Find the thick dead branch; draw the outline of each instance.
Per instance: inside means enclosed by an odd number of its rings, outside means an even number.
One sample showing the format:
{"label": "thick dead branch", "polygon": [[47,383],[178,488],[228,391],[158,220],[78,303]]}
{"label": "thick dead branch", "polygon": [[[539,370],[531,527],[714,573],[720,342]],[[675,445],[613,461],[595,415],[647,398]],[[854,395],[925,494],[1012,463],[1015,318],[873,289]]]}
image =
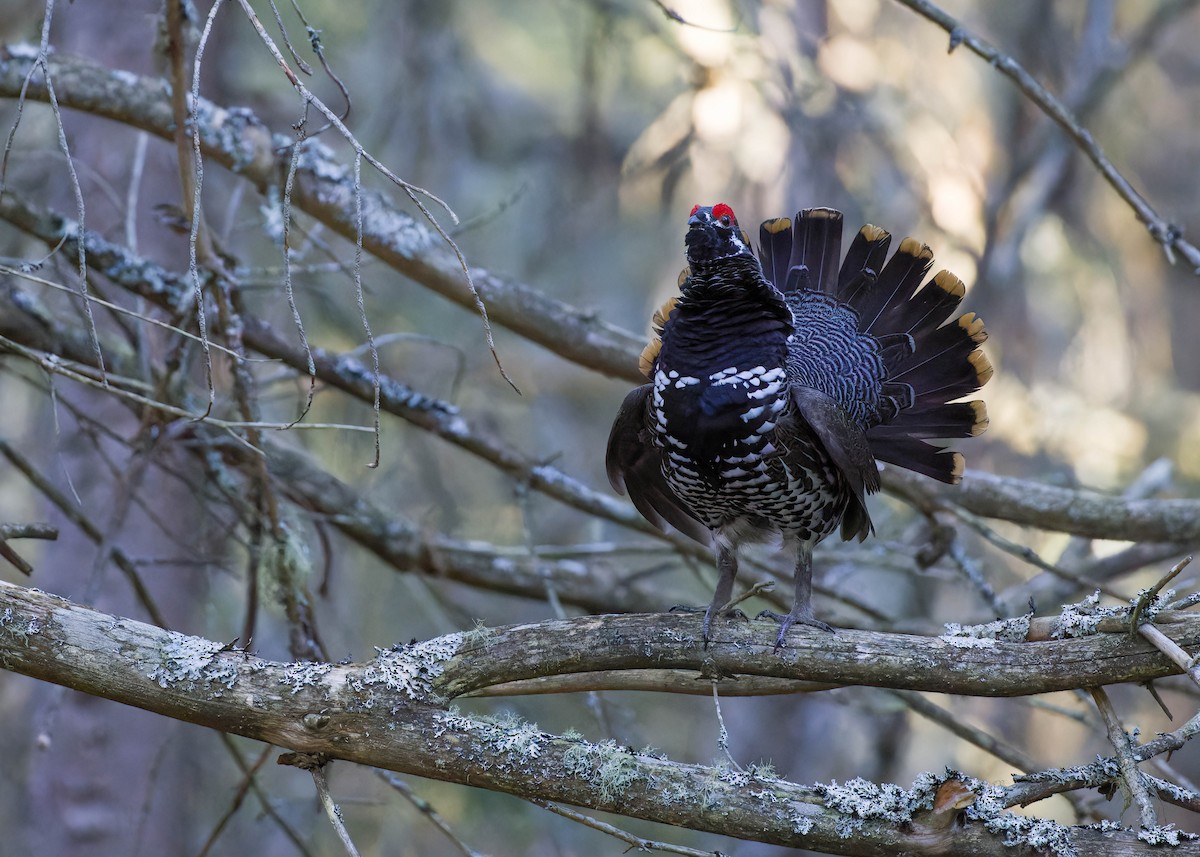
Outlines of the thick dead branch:
{"label": "thick dead branch", "polygon": [[[680,763],[617,746],[550,734],[515,718],[468,716],[445,707],[446,697],[481,677],[481,655],[542,636],[539,646],[522,648],[522,657],[493,661],[511,679],[515,670],[572,667],[555,650],[557,640],[588,641],[587,654],[569,645],[576,667],[587,660],[649,665],[681,656],[695,670],[710,658],[776,667],[776,674],[803,673],[813,651],[796,645],[774,658],[772,626],[742,625],[761,632],[762,642],[700,648],[695,617],[599,617],[445,636],[427,642],[384,650],[370,664],[274,663],[218,643],[93,611],[48,594],[0,582],[0,661],[7,669],[185,721],[261,740],[299,752],[343,759],[417,775],[776,844],[848,855],[920,854],[1034,855],[1033,840],[1068,854],[1143,855],[1151,849],[1131,831],[1070,828],[1003,812],[992,787],[958,774],[923,775],[910,790],[864,782],[807,786],[757,774]],[[823,641],[847,637],[837,649],[845,667],[875,659],[862,654],[871,634],[819,635]],[[1145,647],[1123,635],[1112,635],[1123,656],[1108,665],[1142,663]],[[1056,644],[1011,644],[1031,651],[1089,650],[1097,640],[1079,639]],[[919,644],[930,659],[920,668],[936,673],[944,644],[926,639]],[[1200,855],[1200,844],[1184,840],[1173,854]],[[945,787],[961,799],[942,800]],[[990,654],[1008,658],[1008,647]]]}
{"label": "thick dead branch", "polygon": [[959,486],[948,486],[895,467],[885,467],[881,477],[885,488],[924,509],[936,509],[948,505],[957,505],[977,515],[1004,520],[1045,530],[1059,531],[1092,538],[1146,542],[1194,543],[1200,540],[1200,501],[1189,499],[1125,499],[1082,489],[1071,489],[969,470]]}

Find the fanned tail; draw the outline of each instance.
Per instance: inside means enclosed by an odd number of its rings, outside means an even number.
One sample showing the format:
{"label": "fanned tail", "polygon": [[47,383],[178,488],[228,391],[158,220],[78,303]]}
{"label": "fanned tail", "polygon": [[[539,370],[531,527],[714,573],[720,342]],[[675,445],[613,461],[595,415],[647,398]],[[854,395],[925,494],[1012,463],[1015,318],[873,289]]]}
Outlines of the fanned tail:
{"label": "fanned tail", "polygon": [[890,233],[870,224],[859,229],[838,269],[843,215],[831,209],[819,208],[800,211],[792,218],[777,218],[761,224],[759,256],[765,276],[783,293],[806,289],[828,293],[857,312],[859,332],[875,337],[889,379],[881,387],[878,411],[882,421],[866,433],[875,458],[951,483],[959,482],[963,468],[963,457],[926,441],[974,436],[987,429],[988,419],[983,401],[953,402],[979,389],[991,377],[992,367],[978,346],[987,338],[983,322],[970,312],[947,324],[966,292],[962,282],[945,270],[923,285],[933,263],[932,250],[920,242],[906,237],[889,260]]}
{"label": "fanned tail", "polygon": [[815,208],[799,212],[795,218],[778,218],[766,221],[760,227],[759,257],[765,276],[783,293],[804,289],[810,289],[834,295],[837,287],[843,220],[841,213],[833,209]]}
{"label": "fanned tail", "polygon": [[890,237],[878,227],[864,226],[854,240],[840,274],[837,297],[859,312],[860,330],[879,339],[889,380],[884,386],[883,422],[866,433],[875,457],[949,483],[958,483],[962,473],[962,457],[925,441],[930,438],[943,439],[976,436],[989,425],[983,401],[953,402],[983,386],[992,375],[992,366],[979,347],[987,336],[982,320],[970,312],[947,324],[966,292],[962,282],[945,270],[921,286],[934,260],[928,246],[907,238],[881,268]]}

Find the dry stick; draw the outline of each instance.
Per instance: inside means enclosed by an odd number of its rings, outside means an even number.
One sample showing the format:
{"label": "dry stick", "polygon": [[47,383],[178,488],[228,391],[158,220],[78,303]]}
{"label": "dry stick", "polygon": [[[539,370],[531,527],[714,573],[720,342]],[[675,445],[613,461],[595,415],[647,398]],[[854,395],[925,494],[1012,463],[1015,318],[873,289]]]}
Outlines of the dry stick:
{"label": "dry stick", "polygon": [[577,811],[556,803],[532,799],[531,803],[558,815],[614,837],[630,845],[628,850],[647,851],[658,851],[695,857],[725,857],[720,851],[704,851],[683,846],[646,839]]}
{"label": "dry stick", "polygon": [[58,536],[58,529],[50,524],[0,524],[0,556],[15,567],[19,571],[27,576],[32,574],[34,567],[5,542],[9,539],[29,539],[56,540]]}
{"label": "dry stick", "polygon": [[1192,562],[1192,556],[1187,556],[1172,567],[1168,573],[1138,597],[1130,612],[1130,624],[1131,634],[1135,632],[1142,623],[1141,618],[1150,607],[1164,587]]}
{"label": "dry stick", "polygon": [[1157,627],[1149,622],[1138,626],[1138,633],[1173,661],[1196,684],[1200,687],[1200,668],[1197,664],[1197,660],[1180,647]]}
{"label": "dry stick", "polygon": [[1180,228],[1162,218],[1114,167],[1090,132],[1082,126],[1067,107],[1045,88],[1016,61],[989,43],[964,29],[956,19],[928,0],[896,0],[901,4],[939,25],[950,35],[950,51],[962,44],[987,61],[1002,74],[1010,78],[1021,92],[1062,128],[1092,162],[1100,173],[1147,227],[1150,234],[1163,248],[1168,260],[1174,265],[1173,249],[1184,256],[1196,274],[1200,274],[1200,249],[1184,240]]}
{"label": "dry stick", "polygon": [[718,746],[732,767],[739,772],[744,772],[744,768],[732,756],[729,749],[729,734],[723,718],[718,691],[718,680],[714,678],[711,682],[712,697],[719,726],[718,739]]}
{"label": "dry stick", "polygon": [[354,161],[355,237],[355,247],[353,271],[353,278],[356,301],[361,323],[367,340],[366,345],[372,360],[373,401],[372,406],[374,425],[374,457],[368,467],[374,469],[379,467],[381,458],[381,375],[380,358],[365,306],[365,298],[362,280],[363,242],[363,217],[361,171],[362,157],[356,152]]}
{"label": "dry stick", "polygon": [[486,857],[485,853],[476,851],[465,843],[453,830],[445,819],[437,811],[430,802],[419,795],[401,777],[394,773],[377,767],[374,772],[391,787],[398,792],[431,822],[439,831],[443,833],[460,852],[466,857]]}
{"label": "dry stick", "polygon": [[14,539],[57,540],[59,533],[58,528],[48,523],[7,523],[0,525],[0,539]]}
{"label": "dry stick", "polygon": [[275,0],[268,0],[282,39],[290,54],[293,60],[304,74],[311,77],[315,71],[308,64],[298,53],[293,45]]}
{"label": "dry stick", "polygon": [[349,857],[360,857],[359,853],[354,844],[345,826],[341,811],[332,798],[324,771],[325,765],[316,765],[311,768],[310,772],[317,790],[320,801],[332,826],[333,826]]}
{"label": "dry stick", "polygon": [[296,300],[293,282],[291,259],[290,237],[292,220],[292,195],[302,142],[298,139],[292,148],[281,200],[283,271],[284,292],[290,313],[302,348],[307,358],[307,372],[309,380],[305,403],[293,423],[300,423],[310,410],[314,399],[316,386],[316,375],[312,352]]}
{"label": "dry stick", "polygon": [[402,180],[364,148],[339,118],[301,82],[289,66],[247,0],[238,0],[245,14],[287,78],[308,104],[315,106],[351,145],[357,156],[365,159],[378,171],[402,189],[455,255],[482,320],[489,349],[501,375],[514,391],[521,393],[504,368],[496,350],[487,309],[476,287],[467,261],[461,250],[418,195],[424,195],[442,206],[457,224],[458,218],[446,203],[428,191]]}
{"label": "dry stick", "polygon": [[[208,15],[193,64],[192,104],[187,103],[186,73],[185,66],[186,42],[183,35],[185,26],[183,0],[166,0],[172,86],[172,109],[176,127],[174,132],[184,209],[190,212],[188,249],[189,255],[188,271],[192,282],[197,322],[204,359],[208,401],[203,417],[209,416],[215,404],[215,388],[211,353],[209,347],[203,287],[199,271],[199,246],[203,238],[207,250],[208,231],[202,229],[201,195],[203,182],[203,168],[198,115],[200,62],[217,13],[224,0],[215,0]],[[188,133],[193,140],[190,152],[186,142]]]}
{"label": "dry stick", "polygon": [[[55,0],[46,0],[40,46],[35,67],[41,68],[51,109],[55,120],[59,146],[64,156],[77,209],[78,229],[83,232],[86,221],[85,202],[66,136],[59,104],[55,91],[47,59],[50,50],[49,39]],[[85,247],[81,246],[77,249],[77,257],[80,288],[79,293],[84,299],[84,309],[90,339],[103,385],[107,386],[104,357],[100,348],[99,339],[91,306],[88,300],[87,264]]]}
{"label": "dry stick", "polygon": [[1092,697],[1106,725],[1109,740],[1114,749],[1122,780],[1134,803],[1138,806],[1140,826],[1144,830],[1157,827],[1157,814],[1134,756],[1129,736],[1125,731],[1105,690],[1100,687],[1089,688]]}
{"label": "dry stick", "polygon": [[[306,29],[308,35],[311,48],[321,62],[323,69],[338,89],[346,102],[346,108],[339,118],[344,122],[348,117],[352,109],[352,100],[348,89],[338,75],[334,72],[326,59],[320,38],[320,31],[311,26],[296,0],[291,0],[292,8]],[[272,6],[274,9],[274,0],[272,0]]]}

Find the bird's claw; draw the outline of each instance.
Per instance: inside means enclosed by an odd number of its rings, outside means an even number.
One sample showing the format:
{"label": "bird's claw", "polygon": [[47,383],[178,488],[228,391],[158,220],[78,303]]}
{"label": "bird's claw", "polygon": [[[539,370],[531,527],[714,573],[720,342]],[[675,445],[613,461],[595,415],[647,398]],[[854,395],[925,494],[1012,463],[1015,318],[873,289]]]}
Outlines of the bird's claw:
{"label": "bird's claw", "polygon": [[836,633],[834,628],[826,623],[811,616],[787,614],[781,614],[768,610],[764,610],[756,615],[756,619],[768,618],[780,624],[780,629],[778,633],[774,648],[775,653],[786,646],[786,637],[791,627],[796,624],[806,625],[830,633]]}
{"label": "bird's claw", "polygon": [[717,616],[745,621],[749,621],[748,617],[741,609],[735,608],[722,611],[717,609],[712,605],[701,607],[696,607],[684,605],[677,605],[670,608],[670,612],[704,613],[702,628],[703,647],[706,651],[712,639],[711,628],[713,619]]}

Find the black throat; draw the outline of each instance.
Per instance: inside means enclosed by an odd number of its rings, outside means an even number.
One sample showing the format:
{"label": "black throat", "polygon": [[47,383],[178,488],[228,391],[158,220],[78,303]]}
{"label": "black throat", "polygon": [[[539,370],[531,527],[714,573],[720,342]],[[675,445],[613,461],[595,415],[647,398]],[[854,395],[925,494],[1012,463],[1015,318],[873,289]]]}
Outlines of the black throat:
{"label": "black throat", "polygon": [[747,413],[762,413],[777,397],[787,397],[785,374],[788,336],[794,331],[791,312],[778,292],[763,279],[757,260],[746,258],[749,263],[739,272],[730,272],[728,263],[694,270],[683,286],[681,297],[664,328],[655,374],[655,407],[666,434],[687,449],[689,456],[700,463],[715,462],[752,433],[761,419],[748,420]]}

